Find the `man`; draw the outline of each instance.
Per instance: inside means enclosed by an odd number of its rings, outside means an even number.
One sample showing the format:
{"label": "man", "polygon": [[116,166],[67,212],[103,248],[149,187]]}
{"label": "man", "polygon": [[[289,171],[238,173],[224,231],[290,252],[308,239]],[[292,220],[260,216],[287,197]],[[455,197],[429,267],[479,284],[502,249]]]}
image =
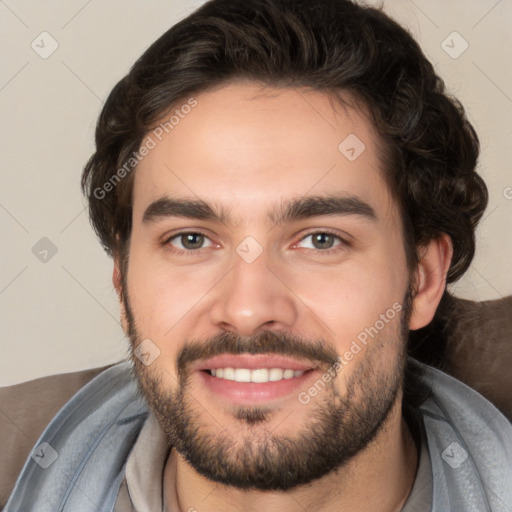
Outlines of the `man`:
{"label": "man", "polygon": [[111,93],[99,118],[95,151],[84,171],[82,185],[88,197],[92,224],[114,262],[113,280],[121,301],[123,325],[131,341],[131,365],[124,363],[108,368],[77,393],[53,419],[26,462],[5,511],[256,511],[469,511],[512,510],[512,426],[486,399],[451,377],[407,357],[408,331],[425,328],[432,320],[447,286],[467,270],[474,252],[474,229],[487,204],[487,189],[475,171],[479,142],[460,105],[446,96],[442,83],[410,35],[382,13],[345,0],[212,0],[167,32],[147,50]]}

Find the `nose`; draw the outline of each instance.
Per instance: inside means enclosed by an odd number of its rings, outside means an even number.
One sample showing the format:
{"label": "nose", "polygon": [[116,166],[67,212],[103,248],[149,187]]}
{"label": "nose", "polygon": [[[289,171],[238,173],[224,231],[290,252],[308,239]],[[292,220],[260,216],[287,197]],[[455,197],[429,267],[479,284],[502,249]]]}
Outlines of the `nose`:
{"label": "nose", "polygon": [[265,330],[276,329],[288,329],[295,324],[297,316],[297,297],[280,276],[277,269],[269,267],[266,255],[263,253],[254,261],[250,263],[235,255],[233,268],[215,288],[210,313],[211,322],[217,327],[232,332],[237,335],[249,337],[254,336]]}

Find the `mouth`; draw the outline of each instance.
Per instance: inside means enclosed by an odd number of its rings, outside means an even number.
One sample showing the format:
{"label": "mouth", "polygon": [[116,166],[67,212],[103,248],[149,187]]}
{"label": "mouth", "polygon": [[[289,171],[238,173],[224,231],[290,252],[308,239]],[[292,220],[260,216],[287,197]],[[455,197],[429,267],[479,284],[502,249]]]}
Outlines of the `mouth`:
{"label": "mouth", "polygon": [[240,355],[224,354],[210,359],[198,365],[194,372],[198,375],[201,385],[205,387],[208,392],[217,398],[221,398],[237,405],[250,404],[256,402],[269,401],[293,395],[297,396],[301,389],[305,387],[306,382],[312,374],[318,371],[318,367],[311,365],[311,363],[299,361],[291,358],[274,355],[252,355],[246,354]]}
{"label": "mouth", "polygon": [[304,372],[303,370],[299,370],[276,368],[261,368],[255,369],[224,367],[226,368],[220,368],[208,370],[212,376],[217,378],[239,382],[247,382],[260,383],[282,381],[280,380],[295,378],[302,376]]}

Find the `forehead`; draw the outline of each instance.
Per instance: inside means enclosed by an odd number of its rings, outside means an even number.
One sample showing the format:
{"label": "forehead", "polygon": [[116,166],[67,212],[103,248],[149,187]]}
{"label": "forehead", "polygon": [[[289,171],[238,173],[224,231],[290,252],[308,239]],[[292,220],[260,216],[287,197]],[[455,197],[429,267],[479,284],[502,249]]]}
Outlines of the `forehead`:
{"label": "forehead", "polygon": [[360,197],[379,209],[389,210],[393,205],[381,172],[379,139],[365,113],[358,109],[339,103],[326,93],[292,88],[279,89],[266,87],[253,83],[238,83],[228,85],[187,98],[173,107],[147,136],[141,147],[151,147],[137,167],[134,186],[134,219],[141,219],[145,209],[150,203],[167,196],[204,200],[239,212],[242,221],[261,214],[260,207],[267,211],[273,205],[286,199],[310,195],[342,194]]}

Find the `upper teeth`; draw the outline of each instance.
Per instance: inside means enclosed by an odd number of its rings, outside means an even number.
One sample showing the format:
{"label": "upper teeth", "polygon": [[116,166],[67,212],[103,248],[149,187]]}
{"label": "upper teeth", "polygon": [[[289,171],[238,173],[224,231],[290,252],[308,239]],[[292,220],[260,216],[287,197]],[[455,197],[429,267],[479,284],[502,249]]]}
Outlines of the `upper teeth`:
{"label": "upper teeth", "polygon": [[267,368],[257,369],[229,368],[218,368],[209,370],[213,376],[228,380],[233,380],[239,382],[248,382],[263,383],[271,381],[278,381],[284,379],[290,379],[294,377],[300,377],[305,371],[298,370],[275,368],[265,369]]}

